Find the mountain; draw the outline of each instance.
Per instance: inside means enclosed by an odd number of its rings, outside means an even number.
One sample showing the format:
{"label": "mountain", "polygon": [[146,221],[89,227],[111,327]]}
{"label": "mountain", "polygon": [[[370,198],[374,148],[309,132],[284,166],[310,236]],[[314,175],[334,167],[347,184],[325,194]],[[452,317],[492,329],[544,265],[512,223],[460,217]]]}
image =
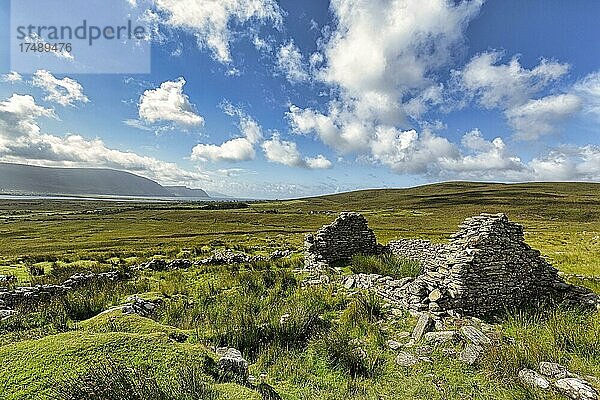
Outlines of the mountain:
{"label": "mountain", "polygon": [[170,191],[156,182],[146,178],[127,172],[109,169],[89,168],[56,168],[7,163],[0,163],[0,193],[82,195],[142,196],[165,197],[174,197]]}
{"label": "mountain", "polygon": [[207,192],[201,189],[192,189],[185,186],[163,186],[168,190],[176,197],[193,197],[206,198],[210,197]]}

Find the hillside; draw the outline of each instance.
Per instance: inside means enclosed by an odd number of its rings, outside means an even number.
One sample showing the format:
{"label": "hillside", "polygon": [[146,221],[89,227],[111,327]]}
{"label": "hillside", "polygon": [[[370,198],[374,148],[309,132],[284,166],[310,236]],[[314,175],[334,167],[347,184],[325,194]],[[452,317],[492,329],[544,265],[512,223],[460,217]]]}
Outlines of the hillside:
{"label": "hillside", "polygon": [[162,196],[167,197],[174,196],[171,192],[152,180],[127,172],[108,169],[86,168],[55,168],[6,163],[0,163],[0,193],[35,194],[103,195],[126,196]]}
{"label": "hillside", "polygon": [[180,197],[191,197],[206,198],[210,197],[207,192],[201,189],[192,189],[185,186],[163,186],[168,190],[175,196]]}

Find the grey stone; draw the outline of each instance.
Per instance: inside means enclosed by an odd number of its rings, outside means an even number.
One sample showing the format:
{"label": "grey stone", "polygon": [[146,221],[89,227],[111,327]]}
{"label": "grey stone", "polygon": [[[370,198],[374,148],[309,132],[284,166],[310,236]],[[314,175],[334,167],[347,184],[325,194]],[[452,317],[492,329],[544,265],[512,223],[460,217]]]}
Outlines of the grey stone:
{"label": "grey stone", "polygon": [[539,369],[540,373],[548,377],[555,379],[560,379],[568,377],[571,375],[565,367],[559,364],[550,362],[540,362]]}
{"label": "grey stone", "polygon": [[442,294],[440,290],[438,289],[434,289],[434,290],[430,292],[428,297],[431,302],[436,302],[442,298]]}
{"label": "grey stone", "polygon": [[421,339],[425,333],[430,331],[433,323],[431,318],[429,314],[423,312],[419,318],[415,327],[412,334],[413,340],[417,341]]}
{"label": "grey stone", "polygon": [[461,328],[461,333],[471,342],[476,345],[490,345],[492,340],[482,332],[476,328],[472,326],[465,326]]}
{"label": "grey stone", "polygon": [[400,349],[403,345],[400,343],[394,340],[388,340],[386,343],[388,347],[392,350],[396,350]]}
{"label": "grey stone", "polygon": [[574,400],[598,400],[598,394],[594,388],[590,386],[588,382],[578,378],[564,378],[556,381],[554,385],[559,391],[568,397]]}
{"label": "grey stone", "polygon": [[220,358],[217,364],[222,380],[230,380],[242,383],[247,382],[249,374],[248,371],[248,362],[243,357],[240,351],[234,348],[228,348]]}
{"label": "grey stone", "polygon": [[407,352],[401,351],[400,351],[396,357],[395,362],[396,360],[396,363],[404,367],[409,367],[413,366],[419,362],[419,359],[413,355]]}
{"label": "grey stone", "polygon": [[451,342],[456,341],[458,335],[456,331],[439,331],[435,332],[431,332],[425,333],[424,338],[426,342],[437,344]]}
{"label": "grey stone", "polygon": [[535,371],[530,369],[521,369],[518,373],[519,380],[525,385],[527,386],[540,388],[546,390],[550,388],[550,382],[545,378],[541,375]]}
{"label": "grey stone", "polygon": [[469,343],[459,354],[459,360],[469,365],[473,365],[478,362],[483,352],[483,348],[477,345]]}

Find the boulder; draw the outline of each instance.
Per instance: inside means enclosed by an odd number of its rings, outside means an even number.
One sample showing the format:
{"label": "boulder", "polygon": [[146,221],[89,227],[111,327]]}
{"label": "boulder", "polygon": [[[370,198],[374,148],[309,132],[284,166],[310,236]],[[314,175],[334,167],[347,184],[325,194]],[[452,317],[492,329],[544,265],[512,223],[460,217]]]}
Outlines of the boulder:
{"label": "boulder", "polygon": [[413,339],[416,341],[420,340],[423,336],[423,335],[431,330],[433,325],[433,322],[429,314],[423,312],[419,317],[419,318],[415,327],[412,334]]}
{"label": "boulder", "polygon": [[587,382],[581,379],[577,378],[564,378],[556,381],[554,385],[559,391],[568,397],[574,400],[598,400],[598,394],[594,388]]}
{"label": "boulder", "polygon": [[219,349],[217,352],[222,354],[217,363],[221,378],[224,381],[234,381],[239,383],[243,383],[247,382],[249,373],[248,372],[248,362],[243,357],[240,351],[234,348],[228,348],[227,350]]}
{"label": "boulder", "polygon": [[521,382],[526,386],[532,387],[536,387],[541,389],[546,390],[550,388],[550,382],[545,378],[541,375],[535,371],[530,369],[523,369],[518,372],[518,377]]}

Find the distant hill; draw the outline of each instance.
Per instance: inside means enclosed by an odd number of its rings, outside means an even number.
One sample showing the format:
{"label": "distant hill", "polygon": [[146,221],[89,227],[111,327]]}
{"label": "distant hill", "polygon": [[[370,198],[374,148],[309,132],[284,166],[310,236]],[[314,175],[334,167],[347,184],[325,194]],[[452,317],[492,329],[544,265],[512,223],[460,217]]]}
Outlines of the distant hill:
{"label": "distant hill", "polygon": [[206,198],[210,197],[207,192],[201,189],[192,189],[185,186],[163,186],[168,190],[175,196],[180,197],[195,197]]}
{"label": "distant hill", "polygon": [[7,163],[0,163],[0,192],[5,194],[14,193],[18,194],[91,195],[173,197],[173,193],[156,182],[146,178],[127,172],[109,169],[89,168],[56,168]]}

